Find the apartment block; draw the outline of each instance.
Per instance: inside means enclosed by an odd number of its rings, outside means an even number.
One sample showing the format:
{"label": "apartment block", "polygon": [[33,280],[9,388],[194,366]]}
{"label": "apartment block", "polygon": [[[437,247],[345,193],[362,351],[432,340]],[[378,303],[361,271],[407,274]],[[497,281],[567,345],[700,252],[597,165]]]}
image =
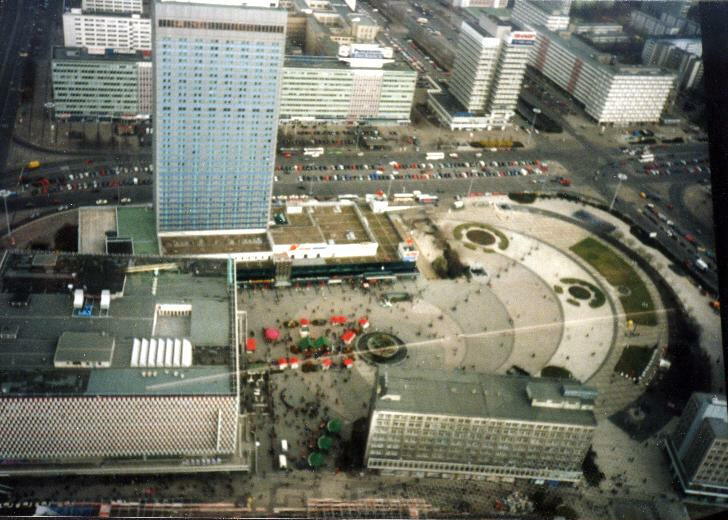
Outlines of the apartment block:
{"label": "apartment block", "polygon": [[142,50],[151,50],[151,20],[138,14],[85,14],[79,9],[72,9],[63,14],[64,46],[69,47],[83,47],[95,49],[112,49],[119,52]]}
{"label": "apartment block", "polygon": [[688,89],[693,88],[699,84],[703,77],[702,48],[702,40],[698,38],[650,38],[645,43],[642,54],[642,59],[644,64],[664,67],[677,72],[677,84],[679,89]]}
{"label": "apartment block", "polygon": [[570,14],[571,0],[546,0],[542,1],[522,0],[516,0],[513,10],[513,20],[524,26],[543,26],[550,30],[555,31],[566,30],[570,22]]}
{"label": "apartment block", "polygon": [[156,179],[155,188],[158,233],[159,237],[258,233],[266,229],[269,219],[276,145],[279,101],[285,40],[286,14],[285,10],[166,2],[157,2],[154,7],[154,47],[155,131],[154,158]]}
{"label": "apartment block", "polygon": [[369,469],[392,475],[409,475],[421,477],[529,479],[541,483],[545,480],[575,482],[581,479],[581,464],[590,446],[596,422],[592,411],[597,390],[567,381],[470,373],[445,370],[419,370],[415,372],[389,368],[378,374],[365,455],[365,463]]}
{"label": "apartment block", "polygon": [[538,35],[535,47],[529,58],[531,65],[584,105],[585,111],[599,123],[625,125],[641,122],[658,122],[676,81],[676,74],[659,67],[624,65],[616,63],[611,55],[602,53],[567,33],[555,33],[542,26],[534,26]]}
{"label": "apartment block", "polygon": [[480,16],[478,24],[462,23],[451,80],[448,88],[440,93],[430,93],[428,104],[441,122],[452,129],[505,128],[515,113],[517,102],[530,53],[536,39],[535,32],[514,30],[509,20],[505,20],[494,14],[487,12]]}
{"label": "apartment block", "polygon": [[715,503],[728,503],[728,410],[725,396],[695,393],[690,398],[673,433],[666,438],[666,447],[671,460],[674,475],[688,501]]}
{"label": "apartment block", "polygon": [[126,119],[148,119],[151,114],[151,86],[150,82],[151,58],[149,51],[139,51],[130,53],[98,52],[83,48],[57,47],[53,49],[51,65],[54,110],[56,118],[75,119],[103,119],[107,120]]}

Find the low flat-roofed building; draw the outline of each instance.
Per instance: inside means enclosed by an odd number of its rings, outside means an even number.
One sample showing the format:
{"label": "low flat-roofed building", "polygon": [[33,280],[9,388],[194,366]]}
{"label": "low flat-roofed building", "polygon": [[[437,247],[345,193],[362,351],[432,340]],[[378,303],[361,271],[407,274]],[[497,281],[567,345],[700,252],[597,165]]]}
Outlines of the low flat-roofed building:
{"label": "low flat-roofed building", "polygon": [[590,446],[596,422],[593,411],[596,389],[562,380],[470,373],[446,370],[420,370],[409,372],[396,368],[388,368],[378,373],[365,456],[365,465],[385,474],[483,479],[489,477],[578,482],[581,477],[581,464]]}
{"label": "low flat-roofed building", "polygon": [[[4,474],[25,475],[152,473],[200,471],[242,471],[250,469],[249,445],[240,441],[238,370],[238,325],[235,296],[235,269],[227,261],[58,254],[53,265],[38,269],[34,255],[5,252],[0,260],[0,329],[8,331],[0,343],[0,457]],[[9,306],[9,296],[21,286],[33,296],[27,306],[20,308]],[[216,463],[188,465],[201,456]]]}

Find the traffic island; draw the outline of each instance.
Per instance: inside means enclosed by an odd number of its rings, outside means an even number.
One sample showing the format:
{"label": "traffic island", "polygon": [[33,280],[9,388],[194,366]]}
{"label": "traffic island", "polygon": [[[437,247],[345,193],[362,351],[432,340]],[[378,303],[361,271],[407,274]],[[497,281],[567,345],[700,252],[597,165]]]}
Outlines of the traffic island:
{"label": "traffic island", "polygon": [[359,339],[356,345],[357,351],[366,359],[378,364],[391,364],[396,363],[404,359],[407,355],[407,350],[402,340],[392,334],[377,331],[362,335]]}

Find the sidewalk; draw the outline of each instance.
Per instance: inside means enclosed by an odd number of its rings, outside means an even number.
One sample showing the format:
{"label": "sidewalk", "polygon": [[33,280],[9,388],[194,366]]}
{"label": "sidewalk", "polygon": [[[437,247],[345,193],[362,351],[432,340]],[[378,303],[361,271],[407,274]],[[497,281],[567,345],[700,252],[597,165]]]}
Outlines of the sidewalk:
{"label": "sidewalk", "polygon": [[[701,328],[700,343],[701,347],[711,358],[713,390],[721,393],[725,391],[723,384],[724,378],[724,366],[720,317],[709,308],[710,297],[702,295],[700,289],[694,285],[689,277],[677,276],[668,266],[672,263],[662,253],[643,244],[639,244],[640,248],[648,252],[653,258],[652,265],[674,291],[683,304],[689,315],[694,318]],[[583,209],[582,205],[562,200],[538,200],[531,206],[554,212],[569,217],[576,210]],[[629,226],[616,217],[596,208],[589,207],[588,211],[597,217],[613,225],[621,232],[624,237],[631,237]]]}

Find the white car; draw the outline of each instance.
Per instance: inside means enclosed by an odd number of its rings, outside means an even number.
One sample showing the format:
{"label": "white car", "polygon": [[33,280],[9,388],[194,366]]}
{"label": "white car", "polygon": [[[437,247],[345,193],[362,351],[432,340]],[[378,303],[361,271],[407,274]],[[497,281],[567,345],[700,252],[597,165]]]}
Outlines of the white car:
{"label": "white car", "polygon": [[104,205],[108,204],[108,200],[106,199],[99,199],[97,200],[96,201],[96,205]]}
{"label": "white car", "polygon": [[123,197],[125,198],[121,198],[120,203],[123,204],[127,204],[132,202],[132,199],[127,197]]}

